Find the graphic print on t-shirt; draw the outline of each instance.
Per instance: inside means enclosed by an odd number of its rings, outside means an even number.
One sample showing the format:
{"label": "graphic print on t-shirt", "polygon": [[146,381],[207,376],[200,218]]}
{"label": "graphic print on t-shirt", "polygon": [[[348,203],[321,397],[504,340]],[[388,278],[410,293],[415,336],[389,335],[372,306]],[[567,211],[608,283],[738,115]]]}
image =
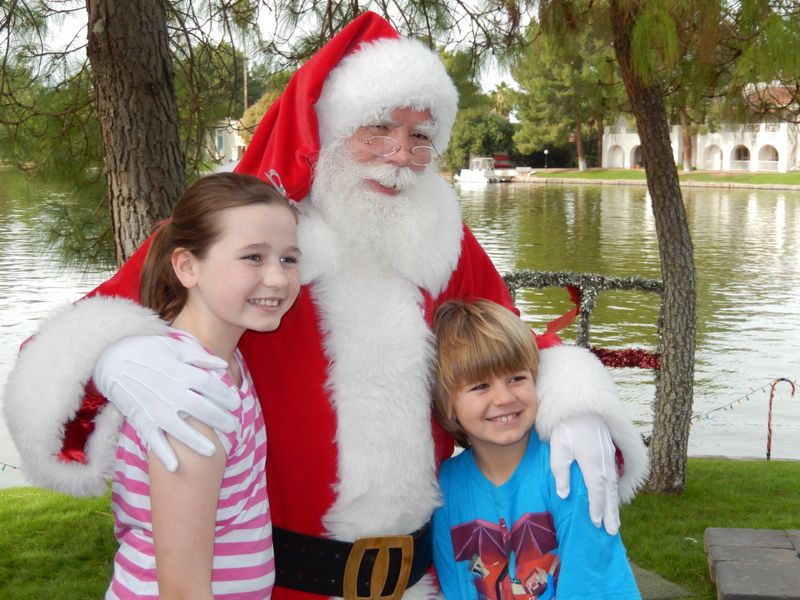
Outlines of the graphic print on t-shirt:
{"label": "graphic print on t-shirt", "polygon": [[504,519],[500,518],[499,524],[479,519],[454,526],[450,530],[456,562],[468,561],[468,568],[473,577],[479,600],[546,600],[554,597],[560,563],[556,554],[557,542],[553,520],[549,512],[525,513],[509,530]]}

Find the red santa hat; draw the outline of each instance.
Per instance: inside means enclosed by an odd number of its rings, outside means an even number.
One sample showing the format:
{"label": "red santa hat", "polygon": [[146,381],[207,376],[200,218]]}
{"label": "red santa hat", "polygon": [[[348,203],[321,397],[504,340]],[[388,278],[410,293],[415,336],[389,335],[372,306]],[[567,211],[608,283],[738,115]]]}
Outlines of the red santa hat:
{"label": "red santa hat", "polygon": [[400,37],[387,21],[375,13],[367,12],[357,18],[335,36],[295,73],[283,93],[265,114],[235,171],[252,174],[271,182],[289,198],[299,201],[308,195],[321,141],[325,145],[349,136],[358,128],[385,117],[395,108],[408,107],[418,110],[430,110],[434,120],[433,145],[442,153],[447,145],[457,109],[457,92],[439,57],[420,42]]}

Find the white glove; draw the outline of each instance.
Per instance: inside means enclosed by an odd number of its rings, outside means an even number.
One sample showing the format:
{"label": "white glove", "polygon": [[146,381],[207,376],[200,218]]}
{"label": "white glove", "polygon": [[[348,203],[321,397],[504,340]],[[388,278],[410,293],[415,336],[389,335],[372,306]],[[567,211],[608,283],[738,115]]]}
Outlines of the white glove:
{"label": "white glove", "polygon": [[212,442],[185,422],[184,417],[189,415],[217,430],[233,432],[237,421],[227,411],[239,408],[240,400],[237,392],[220,381],[217,375],[204,369],[226,370],[227,365],[225,361],[208,353],[198,346],[179,341],[166,336],[130,336],[113,343],[101,354],[93,369],[93,379],[98,390],[130,420],[136,430],[169,471],[174,472],[178,465],[177,457],[165,437],[164,431],[203,456],[212,456],[215,448]]}
{"label": "white glove", "polygon": [[609,431],[602,419],[596,415],[582,415],[561,421],[554,429],[550,440],[551,458],[550,465],[554,476],[559,497],[566,498],[570,490],[570,466],[574,459],[577,462],[588,490],[589,510],[592,521],[598,528],[603,522],[607,532],[612,536],[618,532],[620,523],[619,512],[618,481],[615,460],[615,448]]}

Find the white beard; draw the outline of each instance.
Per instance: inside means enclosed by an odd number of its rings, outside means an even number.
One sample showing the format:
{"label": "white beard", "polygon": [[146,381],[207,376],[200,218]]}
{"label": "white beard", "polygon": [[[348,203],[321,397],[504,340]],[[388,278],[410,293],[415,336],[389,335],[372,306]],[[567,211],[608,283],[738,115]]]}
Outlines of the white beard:
{"label": "white beard", "polygon": [[[354,159],[342,142],[322,149],[317,164],[308,207],[313,211],[319,211],[319,216],[337,236],[339,249],[346,252],[348,264],[355,260],[363,269],[369,265],[384,272],[400,274],[425,287],[415,274],[423,264],[430,262],[433,257],[416,256],[413,249],[440,243],[439,238],[451,238],[450,231],[442,231],[443,226],[452,231],[453,226],[460,228],[460,213],[457,203],[449,204],[454,195],[434,166],[427,167],[420,174],[409,168],[385,164],[364,163]],[[372,190],[366,183],[370,179],[386,187],[396,189],[399,193],[391,195]],[[454,263],[448,266],[450,271],[455,267]]]}

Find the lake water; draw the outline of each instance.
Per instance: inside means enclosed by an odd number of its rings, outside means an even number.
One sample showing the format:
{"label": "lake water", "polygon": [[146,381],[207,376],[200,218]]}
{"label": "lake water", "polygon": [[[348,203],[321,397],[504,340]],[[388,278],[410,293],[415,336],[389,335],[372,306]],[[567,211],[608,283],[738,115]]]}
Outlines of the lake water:
{"label": "lake water", "polygon": [[[719,455],[731,457],[765,457],[770,382],[780,377],[800,379],[800,193],[751,190],[686,189],[684,195],[695,248],[698,295],[698,327],[693,422],[690,439],[689,455]],[[465,218],[502,273],[522,269],[597,273],[602,275],[660,278],[658,249],[653,218],[644,186],[543,186],[531,184],[500,184],[479,188],[459,188]],[[0,175],[0,386],[4,385],[20,343],[35,331],[44,317],[77,298],[111,274],[98,269],[83,272],[57,267],[39,240],[46,224],[36,204],[55,201],[45,190],[21,193],[5,186]],[[603,292],[593,316],[590,342],[602,347],[655,347],[658,296],[642,292]],[[792,398],[787,384],[778,384],[774,397],[772,458],[800,459],[800,393]],[[653,372],[639,369],[620,369],[612,371],[633,418],[644,433],[650,430],[654,392]],[[570,308],[564,290],[522,291],[517,300],[526,320],[538,331],[551,319]],[[26,484],[17,453],[0,416],[0,487]],[[565,340],[574,335],[574,327],[564,331]]]}

